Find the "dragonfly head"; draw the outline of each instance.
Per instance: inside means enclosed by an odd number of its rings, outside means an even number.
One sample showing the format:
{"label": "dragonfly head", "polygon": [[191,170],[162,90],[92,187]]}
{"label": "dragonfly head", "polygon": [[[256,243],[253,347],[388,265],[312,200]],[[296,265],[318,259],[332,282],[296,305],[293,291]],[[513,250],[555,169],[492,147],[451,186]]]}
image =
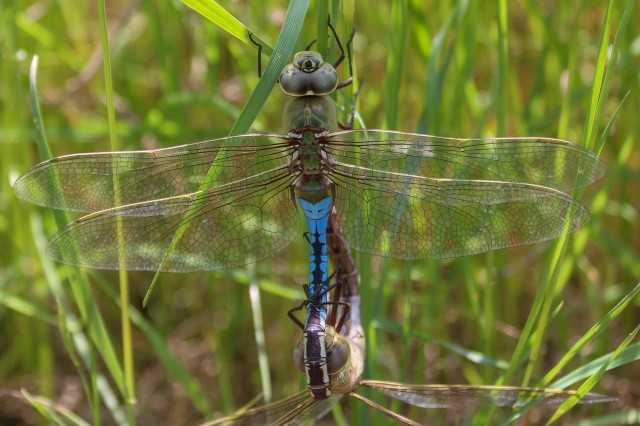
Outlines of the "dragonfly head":
{"label": "dragonfly head", "polygon": [[279,81],[282,89],[287,95],[296,97],[301,96],[321,96],[330,94],[335,90],[338,84],[338,77],[335,68],[330,64],[325,62],[321,54],[313,51],[303,51],[295,54],[290,64],[286,65],[281,73]]}

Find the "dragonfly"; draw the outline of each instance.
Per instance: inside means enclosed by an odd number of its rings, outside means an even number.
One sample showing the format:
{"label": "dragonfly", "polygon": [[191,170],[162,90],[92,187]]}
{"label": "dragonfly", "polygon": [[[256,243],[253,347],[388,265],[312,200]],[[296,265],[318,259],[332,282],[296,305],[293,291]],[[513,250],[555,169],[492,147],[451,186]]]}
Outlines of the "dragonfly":
{"label": "dragonfly", "polygon": [[[402,424],[413,426],[420,424],[365,397],[359,391],[368,388],[410,405],[422,408],[443,408],[467,411],[481,406],[515,407],[529,405],[532,401],[536,405],[559,405],[568,398],[576,396],[576,392],[555,389],[496,386],[406,384],[386,381],[362,379],[364,366],[365,343],[363,330],[360,321],[358,287],[347,286],[348,280],[328,286],[329,291],[334,291],[334,302],[326,302],[331,312],[326,326],[324,343],[333,394],[328,398],[317,399],[314,392],[303,391],[282,400],[203,424],[237,426],[258,424],[281,425],[295,425],[322,418],[345,397],[355,398]],[[340,230],[336,229],[333,234],[330,255],[334,268],[344,274],[348,271],[356,272],[353,282],[357,282],[357,274],[353,262],[341,254],[350,253],[340,234]],[[309,336],[301,323],[296,321],[303,330],[303,336],[294,352],[294,363],[301,372],[305,372],[305,353],[301,346],[306,347]],[[616,399],[605,395],[590,393],[581,398],[580,403],[591,403],[610,402]],[[301,304],[309,310],[319,310],[320,296],[315,294]],[[330,318],[340,318],[336,323]],[[339,223],[333,222],[337,229]],[[343,292],[338,291],[343,286]]]}
{"label": "dragonfly", "polygon": [[186,272],[231,268],[268,258],[284,250],[297,236],[301,225],[298,205],[309,224],[312,256],[324,269],[314,281],[326,283],[326,224],[328,213],[334,207],[349,247],[376,255],[406,259],[451,258],[548,240],[579,230],[589,219],[588,210],[569,194],[601,177],[605,167],[597,155],[567,141],[542,138],[506,138],[460,139],[384,130],[340,130],[337,125],[335,102],[328,96],[338,87],[336,70],[315,51],[298,52],[281,74],[280,86],[290,98],[283,115],[288,133],[251,133],[155,150],[90,153],[65,155],[34,166],[18,178],[14,185],[17,196],[38,205],[88,214],[62,228],[49,240],[47,253],[61,263],[91,268]]}
{"label": "dragonfly", "polygon": [[[162,149],[66,155],[41,163],[20,176],[13,187],[18,196],[35,204],[89,214],[62,228],[50,239],[46,253],[62,263],[91,268],[187,272],[231,268],[268,258],[283,250],[297,237],[300,227],[299,207],[306,219],[310,246],[310,281],[308,299],[315,301],[320,310],[307,310],[306,326],[325,327],[328,287],[326,230],[330,211],[334,209],[349,246],[373,254],[408,259],[455,257],[552,239],[579,229],[590,219],[586,207],[569,195],[575,188],[587,185],[601,176],[605,167],[596,155],[567,141],[539,138],[458,139],[383,130],[339,130],[335,102],[328,96],[347,82],[340,82],[335,68],[345,56],[341,46],[341,57],[333,65],[325,61],[319,52],[309,51],[298,52],[280,74],[280,86],[290,98],[283,115],[287,133],[244,134]],[[318,389],[317,397],[329,398],[330,390]],[[322,350],[323,345],[316,345],[312,351]]]}
{"label": "dragonfly", "polygon": [[[283,113],[287,133],[251,133],[155,150],[112,152],[65,155],[42,163],[22,174],[13,185],[17,196],[39,205],[89,214],[65,226],[50,239],[46,253],[61,263],[91,268],[186,272],[232,268],[268,258],[283,250],[297,237],[300,227],[299,207],[306,219],[310,246],[310,282],[308,299],[319,293],[318,312],[308,309],[306,323],[324,329],[328,289],[326,224],[333,208],[350,247],[377,255],[408,259],[455,257],[552,239],[579,229],[589,220],[588,210],[568,193],[599,178],[605,170],[601,160],[592,152],[562,140],[538,138],[459,139],[384,130],[339,130],[335,103],[329,95],[347,83],[339,81],[335,68],[345,56],[340,45],[341,56],[332,66],[317,51],[298,52],[280,74],[280,86],[290,98]],[[330,397],[329,388],[319,389],[317,397]]]}

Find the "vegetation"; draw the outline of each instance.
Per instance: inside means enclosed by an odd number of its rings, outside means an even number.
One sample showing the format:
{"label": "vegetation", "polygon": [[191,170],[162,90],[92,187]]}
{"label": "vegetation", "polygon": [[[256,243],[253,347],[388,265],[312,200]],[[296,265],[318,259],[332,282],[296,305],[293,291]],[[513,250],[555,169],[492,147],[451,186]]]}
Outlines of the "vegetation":
{"label": "vegetation", "polygon": [[[459,137],[536,136],[565,138],[599,152],[607,165],[607,176],[578,196],[593,212],[589,226],[563,240],[452,260],[408,262],[355,253],[362,282],[362,312],[367,341],[367,378],[419,383],[548,386],[561,377],[571,386],[619,397],[616,403],[574,408],[560,420],[572,425],[640,423],[640,343],[634,338],[639,322],[640,232],[637,199],[640,153],[633,143],[640,137],[639,96],[640,16],[632,1],[419,1],[310,3],[298,37],[295,18],[287,21],[283,42],[275,45],[288,5],[283,1],[219,2],[264,43],[262,83],[258,84],[256,47],[217,14],[207,14],[219,27],[184,4],[173,1],[94,2],[6,1],[0,4],[0,224],[0,348],[0,423],[119,424],[192,424],[231,413],[260,394],[272,401],[302,389],[304,378],[293,369],[291,351],[301,333],[285,314],[304,297],[300,287],[308,277],[306,243],[302,237],[274,258],[241,269],[183,275],[161,274],[146,308],[141,303],[155,274],[82,270],[53,263],[43,252],[47,240],[69,217],[19,201],[10,186],[17,176],[46,157],[43,144],[38,150],[29,93],[29,68],[34,55],[38,55],[37,87],[43,130],[53,154],[164,147],[254,130],[280,131],[285,95],[271,88],[277,79],[266,55],[302,50],[312,41],[332,59],[337,51],[325,25],[328,11],[343,41],[356,26],[353,48],[355,87],[340,92],[337,99],[347,118],[354,90],[359,89],[357,125]],[[352,424],[382,423],[383,416],[352,402],[333,413],[336,423],[350,417]],[[393,408],[419,421],[448,424],[455,412],[409,409],[396,403]],[[214,12],[212,1],[183,0],[202,13]],[[552,417],[554,410],[530,413],[533,424]],[[491,412],[479,412],[471,421],[485,425]],[[293,1],[292,7],[307,11],[306,1]],[[110,34],[103,55],[101,33]],[[109,59],[110,73],[104,73],[103,59]]]}

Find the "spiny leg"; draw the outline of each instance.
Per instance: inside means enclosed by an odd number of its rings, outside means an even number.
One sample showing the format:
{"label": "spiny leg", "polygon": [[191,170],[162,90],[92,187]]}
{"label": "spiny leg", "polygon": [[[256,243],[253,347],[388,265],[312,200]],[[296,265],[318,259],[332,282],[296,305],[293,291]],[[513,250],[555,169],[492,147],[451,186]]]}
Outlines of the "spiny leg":
{"label": "spiny leg", "polygon": [[253,39],[253,33],[249,31],[249,38],[252,43],[258,48],[258,75],[260,79],[261,77],[261,57],[263,46],[259,43]]}
{"label": "spiny leg", "polygon": [[357,99],[361,89],[363,83],[361,80],[357,90],[354,94],[352,102],[350,107],[350,111],[351,111],[349,120],[347,124],[342,123],[338,123],[338,127],[344,130],[351,130],[354,128],[356,108]]}
{"label": "spiny leg", "polygon": [[[319,302],[323,296],[342,284],[341,282],[336,282],[322,291],[312,295],[310,293],[310,289],[308,284],[304,284],[303,288],[306,298],[300,305],[289,310],[287,314],[292,321],[302,329],[304,330],[304,324],[296,317],[294,313],[301,310],[305,307],[314,306],[318,311],[323,306],[330,304],[345,303],[343,302],[333,302],[319,303]],[[338,272],[336,269],[328,278],[325,284],[331,281]]]}

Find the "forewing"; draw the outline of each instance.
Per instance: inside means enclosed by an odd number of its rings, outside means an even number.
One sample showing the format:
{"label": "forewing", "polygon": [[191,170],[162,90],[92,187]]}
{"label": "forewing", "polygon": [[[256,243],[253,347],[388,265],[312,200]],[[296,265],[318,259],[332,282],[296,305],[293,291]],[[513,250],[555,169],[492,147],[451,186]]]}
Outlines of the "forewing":
{"label": "forewing", "polygon": [[[441,385],[412,385],[381,381],[363,380],[360,385],[375,389],[391,397],[415,406],[425,408],[455,408],[471,409],[475,407],[488,406],[510,407],[515,406],[522,406],[536,400],[536,405],[559,405],[570,397],[575,396],[575,392],[562,390],[527,388],[489,386]],[[580,403],[589,403],[608,402],[614,399],[604,395],[589,393],[582,398]]]}
{"label": "forewing", "polygon": [[130,204],[194,193],[199,190],[207,173],[213,167],[211,181],[216,187],[258,174],[285,164],[292,152],[287,143],[276,135],[247,134],[156,150],[93,153],[66,155],[38,164],[19,177],[14,186],[15,192],[19,197],[38,205],[74,211],[93,212]]}
{"label": "forewing", "polygon": [[337,170],[344,173],[351,173],[354,166],[373,169],[385,172],[408,174],[429,178],[465,180],[485,180],[526,183],[550,187],[569,194],[576,188],[589,184],[603,175],[605,169],[601,160],[593,153],[579,146],[562,140],[543,138],[509,138],[459,139],[380,130],[353,130],[333,134],[325,147],[336,163]]}
{"label": "forewing", "polygon": [[201,426],[225,425],[234,426],[273,425],[298,425],[307,420],[319,419],[328,413],[335,404],[341,399],[342,395],[336,395],[322,401],[314,400],[306,390],[288,398],[260,407],[207,423]]}
{"label": "forewing", "polygon": [[349,246],[369,253],[406,259],[443,258],[455,257],[548,240],[573,232],[586,224],[589,219],[588,210],[577,201],[561,192],[541,186],[490,181],[440,180],[376,172],[370,169],[361,169],[353,175],[333,173],[331,177],[336,185],[336,209]]}
{"label": "forewing", "polygon": [[290,197],[289,188],[293,178],[284,167],[248,179],[192,194],[124,206],[88,215],[66,226],[51,238],[47,251],[49,255],[62,263],[99,269],[117,269],[185,272],[222,269],[239,266],[269,257],[283,249],[295,238],[299,230],[299,215]]}

